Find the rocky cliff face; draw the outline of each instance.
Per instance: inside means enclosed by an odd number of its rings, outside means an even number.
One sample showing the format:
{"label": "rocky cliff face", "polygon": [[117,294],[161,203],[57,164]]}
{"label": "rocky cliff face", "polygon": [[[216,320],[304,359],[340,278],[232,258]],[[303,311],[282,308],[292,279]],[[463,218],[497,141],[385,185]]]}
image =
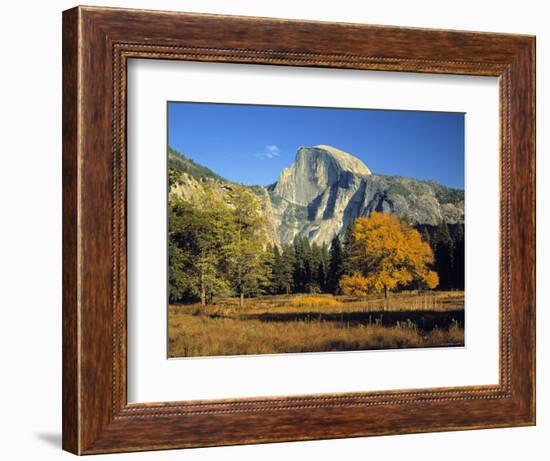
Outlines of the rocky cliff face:
{"label": "rocky cliff face", "polygon": [[[407,178],[376,175],[358,158],[331,146],[320,145],[313,147],[302,147],[298,149],[294,163],[282,171],[276,183],[267,187],[256,186],[249,188],[259,199],[260,206],[268,224],[268,232],[274,244],[281,245],[289,243],[297,236],[305,236],[313,243],[329,242],[336,234],[342,235],[351,219],[361,216],[367,216],[374,211],[393,213],[413,224],[426,224],[435,225],[443,220],[449,223],[464,222],[464,191],[447,188],[435,182]],[[222,194],[232,184],[209,174],[197,179],[192,173],[183,173],[176,183],[172,185],[170,194],[199,203],[204,197],[205,184]]]}
{"label": "rocky cliff face", "polygon": [[298,149],[295,161],[291,166],[282,171],[277,182],[272,189],[273,193],[290,202],[305,206],[309,204],[330,188],[339,183],[345,184],[352,176],[370,176],[371,172],[361,160],[333,147],[322,145],[313,147],[302,147]]}
{"label": "rocky cliff face", "polygon": [[267,189],[271,200],[272,215],[271,219],[277,223],[279,239],[282,244],[290,242],[298,235],[307,237],[312,242],[320,243],[329,241],[337,234],[342,235],[350,220],[359,216],[367,216],[374,211],[394,213],[413,224],[426,224],[435,225],[444,220],[450,223],[463,222],[464,216],[464,195],[462,191],[447,188],[435,182],[398,177],[391,177],[372,174],[368,167],[358,158],[330,146],[321,145],[309,148],[303,147],[298,150],[295,162],[281,173],[277,182]]}

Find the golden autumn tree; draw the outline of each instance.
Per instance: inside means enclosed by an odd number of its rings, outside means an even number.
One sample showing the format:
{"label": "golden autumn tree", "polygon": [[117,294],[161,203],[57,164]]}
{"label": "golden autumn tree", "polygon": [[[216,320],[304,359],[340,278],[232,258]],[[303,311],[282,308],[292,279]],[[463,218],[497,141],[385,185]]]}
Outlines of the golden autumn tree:
{"label": "golden autumn tree", "polygon": [[343,294],[353,296],[365,296],[370,292],[369,282],[367,278],[357,274],[347,275],[343,276],[340,282],[340,288]]}
{"label": "golden autumn tree", "polygon": [[384,292],[385,296],[397,288],[414,283],[432,289],[438,285],[439,281],[438,274],[429,268],[434,259],[432,251],[428,243],[422,240],[420,233],[401,220],[397,216],[377,212],[373,212],[370,217],[356,218],[348,255],[348,269],[351,274],[343,277],[340,283],[340,288],[344,294],[355,295],[359,293],[364,296],[367,292]]}

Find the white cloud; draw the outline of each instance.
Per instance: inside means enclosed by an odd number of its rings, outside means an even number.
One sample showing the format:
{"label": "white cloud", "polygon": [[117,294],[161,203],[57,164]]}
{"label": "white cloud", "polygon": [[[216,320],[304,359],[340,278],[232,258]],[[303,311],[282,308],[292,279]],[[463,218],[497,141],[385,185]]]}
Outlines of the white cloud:
{"label": "white cloud", "polygon": [[263,149],[260,153],[254,154],[258,157],[271,159],[279,156],[280,154],[280,150],[278,146],[276,145],[271,144],[269,145],[265,145]]}

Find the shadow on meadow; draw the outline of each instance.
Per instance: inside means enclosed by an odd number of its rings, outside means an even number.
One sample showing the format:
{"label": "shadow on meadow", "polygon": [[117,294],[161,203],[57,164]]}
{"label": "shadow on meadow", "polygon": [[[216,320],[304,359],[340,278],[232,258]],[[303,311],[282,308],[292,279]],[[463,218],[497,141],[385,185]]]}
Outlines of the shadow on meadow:
{"label": "shadow on meadow", "polygon": [[239,307],[239,300],[232,298],[223,299],[210,306],[193,305],[181,306],[172,305],[169,309],[169,357],[184,357],[346,351],[411,348],[464,346],[464,293],[458,291],[421,293],[407,292],[396,294],[387,299],[376,295],[362,298],[326,295],[288,295],[270,296],[248,299],[244,307]]}

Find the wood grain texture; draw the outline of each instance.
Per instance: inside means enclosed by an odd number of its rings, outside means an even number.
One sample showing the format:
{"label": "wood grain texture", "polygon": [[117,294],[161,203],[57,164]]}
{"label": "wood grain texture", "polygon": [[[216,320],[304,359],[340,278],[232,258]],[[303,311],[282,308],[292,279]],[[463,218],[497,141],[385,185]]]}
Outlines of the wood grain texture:
{"label": "wood grain texture", "polygon": [[[63,448],[77,454],[313,439],[529,425],[535,423],[535,222],[534,37],[510,35],[270,19],[79,7],[63,13]],[[499,76],[500,80],[501,182],[500,379],[499,385],[439,389],[229,400],[127,404],[126,391],[126,62],[131,58],[164,59],[440,73]]]}
{"label": "wood grain texture", "polygon": [[64,449],[73,452],[79,452],[79,432],[80,428],[78,407],[79,395],[79,385],[78,374],[79,366],[78,353],[78,250],[77,246],[78,188],[78,93],[78,10],[71,10],[64,15],[63,21],[62,70],[63,97],[62,134],[63,143],[62,150],[62,241],[62,327],[63,331],[62,344],[62,399],[63,403],[62,434],[62,444]]}

